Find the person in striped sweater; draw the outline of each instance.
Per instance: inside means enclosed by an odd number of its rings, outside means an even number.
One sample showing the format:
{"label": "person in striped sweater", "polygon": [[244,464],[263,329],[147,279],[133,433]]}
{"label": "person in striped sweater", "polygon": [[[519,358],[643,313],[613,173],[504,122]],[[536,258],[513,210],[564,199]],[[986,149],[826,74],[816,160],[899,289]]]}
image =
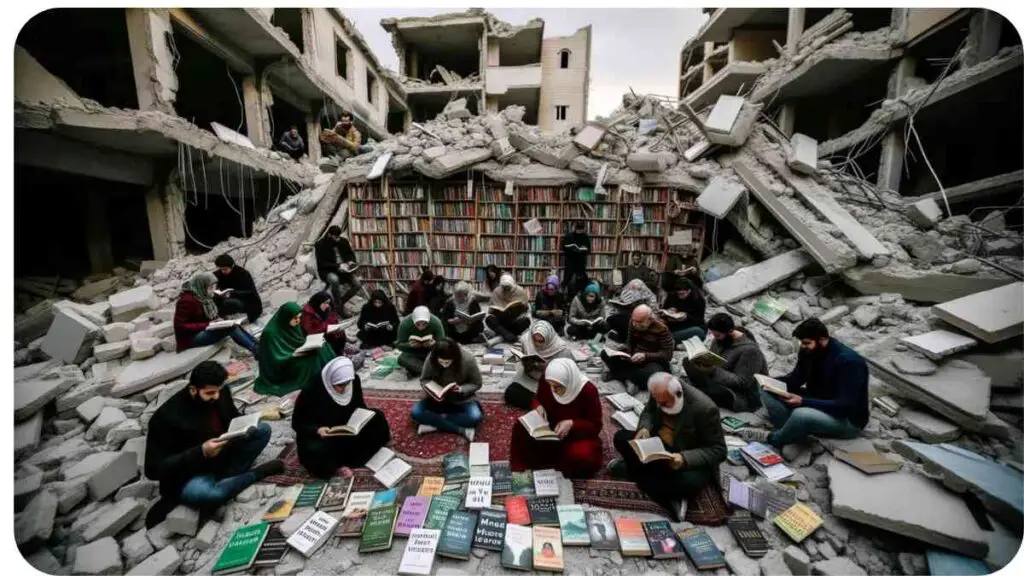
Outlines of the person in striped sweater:
{"label": "person in striped sweater", "polygon": [[665,324],[655,317],[651,308],[645,304],[636,307],[632,312],[626,336],[624,355],[609,355],[607,350],[601,352],[601,357],[607,365],[612,378],[627,382],[627,392],[633,396],[641,389],[646,390],[648,380],[652,374],[669,370],[674,348],[674,340],[671,333]]}

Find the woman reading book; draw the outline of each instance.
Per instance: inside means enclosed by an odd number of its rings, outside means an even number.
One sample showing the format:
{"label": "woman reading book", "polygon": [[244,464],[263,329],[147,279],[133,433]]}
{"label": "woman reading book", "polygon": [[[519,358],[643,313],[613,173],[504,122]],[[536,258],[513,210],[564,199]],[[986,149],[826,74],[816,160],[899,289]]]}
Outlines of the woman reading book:
{"label": "woman reading book", "polygon": [[428,268],[424,267],[419,278],[413,284],[410,288],[405,300],[405,306],[403,315],[408,316],[417,306],[428,306],[431,300],[436,294],[436,288],[434,284],[434,273]]}
{"label": "woman reading book", "polygon": [[444,331],[440,320],[435,316],[431,314],[426,306],[417,306],[410,315],[403,319],[399,327],[396,347],[401,353],[398,359],[398,364],[405,368],[410,378],[415,378],[422,373],[424,362],[430,351],[439,340],[444,337]]}
{"label": "woman reading book", "polygon": [[483,330],[480,304],[472,299],[472,287],[468,282],[460,281],[455,285],[452,296],[446,302],[441,311],[441,319],[444,324],[446,335],[462,345],[469,344],[477,340]]}
{"label": "woman reading book", "polygon": [[614,307],[613,313],[608,316],[606,320],[609,328],[609,338],[619,342],[625,342],[632,311],[641,304],[645,304],[654,311],[659,309],[657,296],[653,293],[641,279],[633,279],[624,286],[618,297],[609,301]]}
{"label": "woman reading book", "polygon": [[674,340],[677,345],[694,336],[702,340],[706,337],[705,313],[706,303],[703,296],[690,280],[680,276],[673,286],[674,290],[668,294],[660,312],[661,317],[672,334]]}
{"label": "woman reading book", "polygon": [[332,477],[340,470],[342,476],[350,476],[353,468],[362,466],[382,447],[389,443],[391,435],[384,413],[379,410],[367,408],[363,398],[360,380],[350,359],[341,356],[332,360],[321,370],[320,381],[306,388],[299,394],[292,417],[292,427],[295,432],[299,461],[312,475],[322,478]]}
{"label": "woman reading book", "polygon": [[607,324],[604,319],[604,302],[601,297],[599,285],[592,282],[579,294],[574,297],[569,310],[568,326],[566,328],[566,335],[572,338],[582,340],[588,340],[599,334],[605,334],[608,329]]}
{"label": "woman reading book", "polygon": [[424,364],[420,380],[425,396],[412,408],[411,418],[420,424],[419,433],[423,434],[439,430],[465,436],[471,443],[475,436],[475,429],[482,419],[482,411],[474,395],[482,385],[482,378],[475,357],[449,338],[440,337]]}
{"label": "woman reading book", "polygon": [[591,478],[600,470],[602,463],[602,443],[600,436],[602,425],[602,408],[597,388],[589,382],[573,360],[559,357],[548,364],[536,397],[530,406],[548,421],[550,429],[559,437],[558,441],[535,439],[521,422],[514,426],[511,442],[510,465],[512,470],[518,472],[529,469],[558,469],[568,478]]}
{"label": "woman reading book", "polygon": [[527,295],[524,289],[516,284],[511,274],[502,274],[498,287],[492,291],[488,315],[484,320],[487,327],[505,342],[512,343],[529,327],[530,321],[528,317],[529,309]]}
{"label": "woman reading book", "polygon": [[550,323],[558,334],[564,333],[565,323],[565,300],[563,294],[559,291],[560,280],[557,275],[553,274],[548,276],[542,289],[538,291],[535,297],[533,314],[534,318],[542,319]]}
{"label": "woman reading book", "polygon": [[240,346],[255,354],[257,346],[256,339],[237,324],[223,322],[226,326],[217,329],[218,308],[212,296],[217,279],[213,273],[204,272],[195,275],[183,284],[180,295],[176,304],[173,322],[177,353],[188,349],[211,345],[229,337]]}
{"label": "woman reading book", "polygon": [[301,325],[306,335],[321,333],[325,334],[325,339],[337,357],[343,355],[346,342],[346,336],[344,330],[338,329],[332,332],[327,332],[330,327],[340,324],[340,318],[334,308],[332,298],[328,292],[324,291],[314,294],[303,308],[301,315]]}
{"label": "woman reading book", "polygon": [[360,341],[361,348],[366,349],[394,345],[398,334],[399,319],[396,307],[388,298],[384,290],[378,289],[371,293],[370,300],[363,305],[357,323],[358,330],[357,337]]}
{"label": "woman reading book", "polygon": [[504,399],[508,405],[525,410],[531,409],[538,389],[538,384],[548,363],[557,358],[566,358],[573,360],[572,355],[564,340],[557,334],[551,324],[543,320],[536,320],[527,332],[520,337],[521,355],[519,366],[513,380],[505,390]]}
{"label": "woman reading book", "polygon": [[257,355],[259,368],[259,374],[254,385],[254,391],[265,395],[284,396],[296,390],[302,389],[315,380],[318,373],[334,356],[330,347],[325,345],[317,349],[303,353],[295,354],[305,343],[307,339],[301,327],[301,308],[296,302],[287,302],[279,308],[264,330]]}

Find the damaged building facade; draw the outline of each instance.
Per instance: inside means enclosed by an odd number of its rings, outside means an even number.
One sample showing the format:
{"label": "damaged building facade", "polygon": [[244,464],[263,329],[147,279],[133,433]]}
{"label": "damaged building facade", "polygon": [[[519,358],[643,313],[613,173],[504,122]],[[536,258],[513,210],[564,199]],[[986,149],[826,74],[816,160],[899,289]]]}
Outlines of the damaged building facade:
{"label": "damaged building facade", "polygon": [[399,82],[407,92],[409,107],[416,122],[432,119],[452,100],[466,97],[472,110],[481,113],[498,111],[510,105],[522,105],[525,110],[524,122],[549,130],[565,130],[586,120],[589,85],[591,26],[583,27],[571,36],[544,38],[544,21],[536,17],[522,26],[513,26],[480,9],[471,9],[465,12],[445,14],[432,17],[387,18],[380,23],[390,35],[399,59]]}

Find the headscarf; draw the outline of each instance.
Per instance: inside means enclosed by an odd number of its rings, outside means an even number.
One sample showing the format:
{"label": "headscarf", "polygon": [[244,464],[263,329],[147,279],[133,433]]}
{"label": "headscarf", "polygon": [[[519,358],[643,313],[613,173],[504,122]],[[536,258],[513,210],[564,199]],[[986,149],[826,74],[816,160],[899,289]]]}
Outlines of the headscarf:
{"label": "headscarf", "polygon": [[642,303],[646,304],[656,311],[658,308],[657,296],[651,291],[641,279],[633,279],[622,289],[619,299],[626,304],[637,304]]}
{"label": "headscarf", "polygon": [[[582,293],[578,296],[583,307],[586,311],[590,312],[602,305],[602,301],[599,287],[596,283],[592,282],[585,287]],[[591,293],[595,295],[595,299],[593,304],[588,303],[586,296]]]}
{"label": "headscarf", "polygon": [[[321,371],[321,377],[328,394],[336,404],[343,407],[348,406],[352,399],[354,386],[355,370],[352,361],[348,358],[343,356],[337,357],[327,363]],[[348,382],[348,385],[343,393],[338,393],[334,388],[334,383]]]}
{"label": "headscarf", "polygon": [[526,302],[526,294],[524,289],[516,284],[512,275],[506,273],[502,275],[498,287],[492,293],[492,303],[496,304],[499,306],[504,307],[515,301]]}
{"label": "headscarf", "polygon": [[291,326],[290,321],[301,313],[301,307],[296,302],[286,302],[278,310],[267,324],[260,338],[258,354],[259,375],[253,388],[257,393],[281,396],[305,387],[334,355],[330,346],[324,346],[317,352],[298,357],[293,357],[294,351],[305,343],[306,336],[300,326]]}
{"label": "headscarf", "polygon": [[[542,320],[536,320],[531,326],[529,330],[521,338],[524,351],[529,354],[534,353],[545,359],[549,358],[561,352],[565,349],[566,345],[565,341],[559,336],[553,327],[549,322]],[[534,342],[533,337],[534,333],[542,336],[544,340],[544,345],[538,348]]]}
{"label": "headscarf", "polygon": [[[363,305],[360,315],[360,321],[375,322],[379,322],[387,320],[391,320],[397,324],[397,310],[394,305],[388,298],[387,294],[382,289],[377,289],[372,292],[368,301]],[[378,308],[373,305],[373,300],[381,300],[384,305]]]}
{"label": "headscarf", "polygon": [[331,309],[324,311],[320,309],[321,304],[326,301],[331,301],[333,307],[333,302],[329,293],[324,290],[313,295],[310,299],[308,304],[312,309],[322,320],[327,318],[331,313]]}
{"label": "headscarf", "polygon": [[517,286],[512,275],[505,273],[507,274],[502,274],[499,280],[499,287],[508,289]]}
{"label": "headscarf", "polygon": [[425,322],[429,323],[431,318],[431,313],[427,306],[417,306],[412,312],[411,316],[414,324],[418,322]]}
{"label": "headscarf", "polygon": [[548,276],[545,282],[545,286],[549,285],[553,285],[554,289],[557,290],[560,284],[560,280],[559,275],[553,274]]}
{"label": "headscarf", "polygon": [[544,376],[546,380],[556,382],[566,388],[566,393],[562,396],[552,393],[553,398],[560,404],[565,405],[571,404],[579,395],[587,381],[575,362],[566,358],[556,358],[547,365]]}
{"label": "headscarf", "polygon": [[472,303],[471,293],[472,287],[467,281],[460,281],[454,286],[452,298],[456,310],[467,314]]}
{"label": "headscarf", "polygon": [[217,283],[217,278],[213,273],[207,272],[202,272],[196,274],[182,285],[181,293],[191,293],[202,306],[204,311],[204,314],[210,321],[215,319],[220,315],[213,297],[209,293],[209,288]]}

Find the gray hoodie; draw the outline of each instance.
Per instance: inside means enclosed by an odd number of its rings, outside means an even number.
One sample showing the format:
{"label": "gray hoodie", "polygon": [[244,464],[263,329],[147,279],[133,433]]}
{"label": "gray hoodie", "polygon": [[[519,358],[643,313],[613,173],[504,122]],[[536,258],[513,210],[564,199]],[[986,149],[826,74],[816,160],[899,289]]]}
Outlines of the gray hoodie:
{"label": "gray hoodie", "polygon": [[454,365],[443,369],[433,361],[432,352],[426,359],[421,377],[421,385],[432,380],[443,386],[454,381],[461,387],[461,394],[450,393],[445,396],[445,401],[451,401],[451,403],[459,404],[470,401],[475,399],[475,394],[482,385],[482,378],[475,356],[464,348],[460,347],[461,355],[461,370],[456,373]]}
{"label": "gray hoodie", "polygon": [[725,359],[725,363],[706,374],[696,370],[687,370],[688,377],[696,383],[722,386],[732,391],[741,405],[736,408],[755,409],[759,404],[759,390],[754,374],[767,374],[768,369],[766,360],[756,341],[750,334],[745,333],[743,337],[736,339],[729,345],[725,347],[715,339],[709,349]]}

